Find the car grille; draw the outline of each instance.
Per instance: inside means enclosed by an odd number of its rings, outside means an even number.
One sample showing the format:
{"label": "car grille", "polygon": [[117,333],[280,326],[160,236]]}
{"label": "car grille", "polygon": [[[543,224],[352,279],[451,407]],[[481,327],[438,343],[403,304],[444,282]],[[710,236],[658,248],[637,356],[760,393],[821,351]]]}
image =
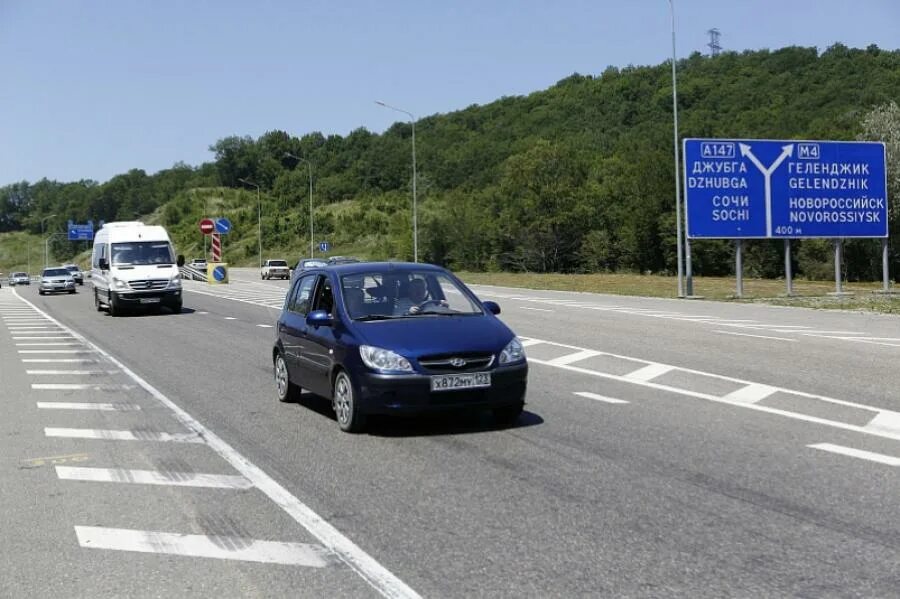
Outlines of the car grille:
{"label": "car grille", "polygon": [[418,359],[419,364],[427,371],[434,374],[450,374],[454,373],[483,371],[489,368],[493,364],[494,358],[494,354],[486,354],[461,353],[457,354],[447,354],[431,356],[426,356]]}
{"label": "car grille", "polygon": [[137,280],[129,282],[130,287],[135,290],[157,290],[167,288],[169,281],[166,279],[151,279],[149,280]]}

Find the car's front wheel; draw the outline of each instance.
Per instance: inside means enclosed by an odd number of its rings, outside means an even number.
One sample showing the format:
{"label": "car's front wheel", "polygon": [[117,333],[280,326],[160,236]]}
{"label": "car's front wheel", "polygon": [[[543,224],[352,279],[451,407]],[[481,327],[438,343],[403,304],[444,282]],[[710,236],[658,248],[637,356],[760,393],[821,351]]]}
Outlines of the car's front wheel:
{"label": "car's front wheel", "polygon": [[365,428],[365,415],[361,409],[350,377],[346,371],[341,370],[335,378],[333,390],[333,405],[339,426],[343,431],[351,433],[359,433]]}
{"label": "car's front wheel", "polygon": [[282,352],[278,351],[274,360],[274,375],[278,400],[281,402],[287,402],[295,400],[300,394],[300,387],[291,382],[286,362]]}

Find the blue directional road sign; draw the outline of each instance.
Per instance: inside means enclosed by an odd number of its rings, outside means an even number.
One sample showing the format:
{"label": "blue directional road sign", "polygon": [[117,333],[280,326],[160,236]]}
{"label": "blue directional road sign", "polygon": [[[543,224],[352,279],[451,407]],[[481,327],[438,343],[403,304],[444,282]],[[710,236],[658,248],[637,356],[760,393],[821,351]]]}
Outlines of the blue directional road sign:
{"label": "blue directional road sign", "polygon": [[68,234],[68,240],[73,241],[88,241],[93,240],[94,233],[93,228],[93,222],[89,221],[85,224],[77,224],[70,220],[69,219],[67,228]]}
{"label": "blue directional road sign", "polygon": [[877,142],[794,141],[719,139],[684,139],[684,178],[688,238],[865,238],[888,237],[885,145]]}
{"label": "blue directional road sign", "polygon": [[318,247],[321,252],[327,252],[330,250],[331,246],[329,242],[327,241],[323,241],[321,242],[320,242]]}
{"label": "blue directional road sign", "polygon": [[221,265],[217,265],[213,270],[213,276],[216,281],[221,282],[225,281],[227,278],[227,271],[225,267]]}
{"label": "blue directional road sign", "polygon": [[215,219],[215,229],[217,233],[222,234],[226,234],[230,232],[232,225],[230,221],[227,218],[222,217]]}

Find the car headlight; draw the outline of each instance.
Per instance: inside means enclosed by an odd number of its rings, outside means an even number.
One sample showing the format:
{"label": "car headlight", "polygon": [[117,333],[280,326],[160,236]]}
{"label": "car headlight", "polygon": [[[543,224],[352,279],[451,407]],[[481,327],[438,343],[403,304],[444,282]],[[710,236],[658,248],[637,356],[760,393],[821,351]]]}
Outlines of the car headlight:
{"label": "car headlight", "polygon": [[180,274],[175,274],[171,279],[169,283],[169,287],[174,288],[180,288],[181,286],[182,278]]}
{"label": "car headlight", "polygon": [[501,364],[509,364],[526,360],[524,348],[518,338],[514,337],[501,352],[499,362]]}
{"label": "car headlight", "polygon": [[112,282],[115,288],[121,290],[128,289],[128,286],[126,282],[117,278],[113,277]]}
{"label": "car headlight", "polygon": [[392,351],[377,347],[365,345],[361,345],[359,349],[361,357],[366,366],[375,370],[383,371],[404,372],[412,372],[412,367],[407,359]]}

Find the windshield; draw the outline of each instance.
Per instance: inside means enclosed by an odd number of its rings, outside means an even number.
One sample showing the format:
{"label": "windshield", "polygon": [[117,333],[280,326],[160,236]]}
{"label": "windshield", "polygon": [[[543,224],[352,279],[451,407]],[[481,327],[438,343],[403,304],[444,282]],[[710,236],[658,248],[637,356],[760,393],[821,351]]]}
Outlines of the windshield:
{"label": "windshield", "polygon": [[174,264],[175,260],[171,246],[168,242],[144,242],[112,243],[112,264],[117,266],[128,265]]}
{"label": "windshield", "polygon": [[385,270],[345,275],[341,277],[342,294],[348,314],[355,320],[380,320],[398,318],[418,318],[426,316],[468,315],[483,314],[480,306],[470,299],[469,294],[447,274],[433,271],[403,271]]}
{"label": "windshield", "polygon": [[63,268],[56,268],[52,269],[47,269],[43,271],[42,276],[45,277],[56,277],[60,276],[62,277],[66,277],[70,276],[69,271]]}
{"label": "windshield", "polygon": [[319,260],[304,260],[300,262],[300,268],[315,268],[328,266],[326,262]]}
{"label": "windshield", "polygon": [[24,277],[28,276],[27,273],[21,272],[15,272],[17,273],[12,273],[12,276],[15,277]]}
{"label": "windshield", "polygon": [[269,266],[274,267],[287,267],[287,262],[284,260],[270,260],[269,262]]}
{"label": "windshield", "polygon": [[64,267],[71,272],[76,272],[80,270],[80,268],[76,265],[68,265]]}

